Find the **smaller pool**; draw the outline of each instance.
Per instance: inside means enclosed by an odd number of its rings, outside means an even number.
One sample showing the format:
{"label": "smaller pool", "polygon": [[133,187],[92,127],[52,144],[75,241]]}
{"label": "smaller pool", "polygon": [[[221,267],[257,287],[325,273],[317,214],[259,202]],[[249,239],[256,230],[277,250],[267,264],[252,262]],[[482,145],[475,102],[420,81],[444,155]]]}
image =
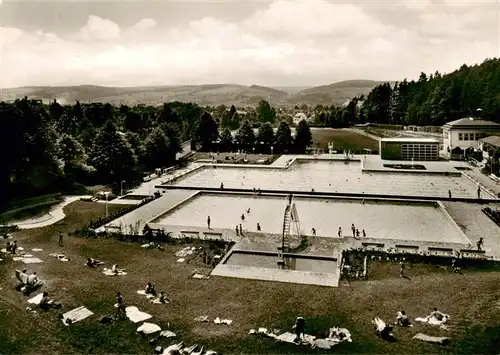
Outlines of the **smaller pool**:
{"label": "smaller pool", "polygon": [[[256,267],[272,269],[278,269],[280,268],[277,263],[278,259],[278,254],[268,253],[263,253],[239,251],[234,251],[224,263],[226,265],[241,266]],[[325,273],[336,273],[337,261],[333,258],[323,258],[296,254],[288,257],[289,263],[287,269],[299,271]]]}

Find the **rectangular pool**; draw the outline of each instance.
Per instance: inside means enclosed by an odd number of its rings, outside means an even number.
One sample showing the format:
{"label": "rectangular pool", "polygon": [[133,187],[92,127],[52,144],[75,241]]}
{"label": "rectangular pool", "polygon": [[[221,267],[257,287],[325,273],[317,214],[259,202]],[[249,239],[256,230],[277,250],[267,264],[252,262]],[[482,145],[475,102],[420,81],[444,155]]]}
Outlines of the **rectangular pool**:
{"label": "rectangular pool", "polygon": [[273,169],[269,168],[249,167],[244,168],[234,167],[209,166],[203,167],[185,176],[174,184],[179,186],[219,188],[222,182],[225,188],[234,188],[272,190],[317,191],[328,192],[376,194],[448,197],[448,191],[451,191],[453,197],[476,198],[477,194],[477,186],[467,179],[462,177],[420,173],[410,173],[362,172],[361,163],[354,161],[347,162],[331,161],[314,161],[298,160],[287,169],[277,168]]}
{"label": "rectangular pool", "polygon": [[[238,251],[234,251],[229,257],[224,264],[228,265],[257,267],[273,269],[280,269],[277,263],[278,259],[278,255],[266,255],[255,253],[251,253]],[[328,273],[335,273],[336,271],[337,262],[333,259],[320,259],[303,256],[292,256],[289,258],[290,262],[287,269],[291,270],[311,272]]]}
{"label": "rectangular pool", "polygon": [[[372,238],[459,243],[469,244],[470,242],[445,212],[435,203],[403,203],[384,201],[376,202],[372,201],[323,199],[315,198],[294,198],[299,217],[301,235],[312,235],[312,228],[315,228],[317,236],[337,237],[338,228],[342,226],[343,236],[352,236],[350,227],[353,223],[360,231],[364,229],[368,237]],[[287,201],[285,197],[270,197],[250,195],[201,193],[151,222],[170,226],[182,226],[207,227],[207,217],[210,216],[212,228],[233,230],[241,223],[244,230],[255,231],[259,222],[262,232],[282,234],[283,215]],[[240,220],[243,213],[245,220]]]}

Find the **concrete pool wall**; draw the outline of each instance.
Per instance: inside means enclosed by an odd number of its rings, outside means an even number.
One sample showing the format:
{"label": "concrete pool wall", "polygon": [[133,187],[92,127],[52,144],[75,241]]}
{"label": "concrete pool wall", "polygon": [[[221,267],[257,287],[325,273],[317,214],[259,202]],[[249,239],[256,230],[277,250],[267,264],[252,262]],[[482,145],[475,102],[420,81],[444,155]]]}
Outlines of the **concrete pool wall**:
{"label": "concrete pool wall", "polygon": [[[310,236],[312,228],[316,229],[317,235],[322,237],[337,238],[338,227],[342,227],[342,236],[352,236],[350,228],[352,222],[361,232],[364,228],[368,238],[406,240],[421,242],[444,242],[470,244],[469,240],[456,223],[448,214],[441,203],[433,201],[418,201],[351,198],[353,199],[299,196],[294,197],[299,216],[301,234]],[[256,231],[256,224],[260,223],[263,233],[282,234],[283,213],[287,202],[286,196],[273,194],[266,195],[244,194],[236,194],[228,192],[216,193],[198,192],[147,222],[152,229],[176,230],[180,227],[187,231],[192,226],[198,232],[207,230],[207,216],[211,216],[211,230],[218,233],[233,231],[237,225],[242,224],[244,231]],[[242,214],[246,215],[244,222],[239,218]],[[245,212],[248,208],[252,211],[249,215]]]}

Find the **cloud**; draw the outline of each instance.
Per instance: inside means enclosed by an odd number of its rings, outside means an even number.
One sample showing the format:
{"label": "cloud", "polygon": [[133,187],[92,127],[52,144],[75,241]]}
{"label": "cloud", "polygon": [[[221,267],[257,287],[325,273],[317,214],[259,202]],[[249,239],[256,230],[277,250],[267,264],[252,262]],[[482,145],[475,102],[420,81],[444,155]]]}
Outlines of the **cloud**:
{"label": "cloud", "polygon": [[110,20],[101,18],[97,16],[90,15],[86,24],[75,34],[75,38],[90,42],[93,41],[100,41],[114,39],[118,39],[121,34],[121,28],[117,24]]}
{"label": "cloud", "polygon": [[155,27],[156,25],[156,21],[152,19],[148,18],[145,18],[136,23],[131,29],[131,30],[136,31],[144,31],[149,30]]}
{"label": "cloud", "polygon": [[327,84],[335,81],[359,78],[389,80],[418,77],[420,72],[452,71],[464,63],[478,63],[489,57],[500,56],[499,43],[499,17],[498,6],[495,2],[417,1],[406,1],[398,3],[330,2],[317,0],[299,1],[289,0],[270,3],[268,7],[255,12],[242,21],[236,22],[214,16],[202,18],[173,28],[146,17],[128,28],[122,28],[110,20],[92,16],[80,30],[69,36],[59,36],[44,31],[26,32],[13,28],[0,28],[1,59],[3,67],[2,82],[3,86],[91,84],[118,86],[215,83],[226,82],[283,86]]}

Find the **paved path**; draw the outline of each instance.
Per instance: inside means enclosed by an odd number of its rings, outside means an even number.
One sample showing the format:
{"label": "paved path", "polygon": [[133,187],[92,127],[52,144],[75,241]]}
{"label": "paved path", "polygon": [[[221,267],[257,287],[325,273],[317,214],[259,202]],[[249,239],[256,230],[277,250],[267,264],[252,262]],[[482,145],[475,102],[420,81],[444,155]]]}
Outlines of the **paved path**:
{"label": "paved path", "polygon": [[[160,198],[154,200],[145,205],[138,208],[104,225],[123,229],[125,233],[128,228],[136,230],[136,227],[140,235],[141,234],[146,223],[189,197],[196,193],[196,191],[180,190],[169,190],[163,194]],[[96,230],[99,231],[103,231],[105,226],[102,226]]]}
{"label": "paved path", "polygon": [[43,227],[51,225],[65,218],[64,207],[74,202],[83,198],[88,198],[92,196],[65,196],[63,202],[56,205],[46,214],[40,217],[11,222],[10,225],[17,225],[21,229],[30,229]]}

